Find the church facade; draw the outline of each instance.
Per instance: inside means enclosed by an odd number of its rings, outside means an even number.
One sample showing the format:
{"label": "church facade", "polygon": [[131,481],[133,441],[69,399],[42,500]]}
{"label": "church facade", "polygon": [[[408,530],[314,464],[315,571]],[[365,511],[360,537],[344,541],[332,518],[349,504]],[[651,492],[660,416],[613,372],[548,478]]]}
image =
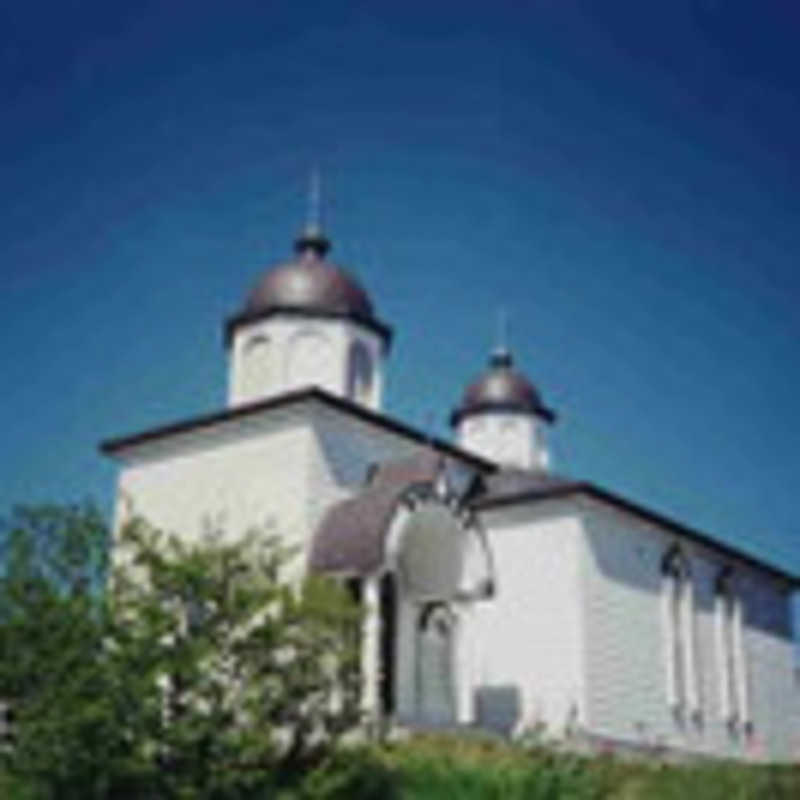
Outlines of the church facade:
{"label": "church facade", "polygon": [[296,569],[323,572],[345,581],[364,608],[361,662],[364,713],[376,720],[407,727],[476,727],[516,735],[530,731],[600,749],[617,747],[754,760],[790,760],[800,751],[790,599],[798,577],[593,484],[560,476],[551,469],[546,436],[556,417],[504,348],[493,352],[483,372],[467,387],[451,414],[454,442],[434,439],[382,412],[383,377],[392,334],[355,278],[327,259],[330,243],[318,226],[309,226],[297,240],[293,258],[266,271],[224,329],[229,365],[228,405],[218,412],[103,442],[101,449],[120,464],[115,526],[133,512],[166,530],[194,537],[210,524],[238,534],[254,528],[277,534],[300,551]]}

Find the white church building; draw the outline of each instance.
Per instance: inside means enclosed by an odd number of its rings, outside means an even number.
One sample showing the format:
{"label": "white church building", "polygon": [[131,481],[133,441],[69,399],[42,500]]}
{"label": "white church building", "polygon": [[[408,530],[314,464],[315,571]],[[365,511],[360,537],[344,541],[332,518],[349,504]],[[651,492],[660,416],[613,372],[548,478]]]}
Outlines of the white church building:
{"label": "white church building", "polygon": [[406,727],[480,728],[516,735],[532,730],[599,749],[624,748],[760,760],[794,760],[800,748],[790,602],[798,577],[590,482],[563,477],[551,470],[547,434],[556,417],[504,348],[494,352],[480,375],[460,395],[451,416],[453,443],[436,439],[382,412],[383,383],[392,333],[357,280],[327,258],[330,243],[319,226],[309,225],[297,240],[293,258],[265,271],[225,329],[229,374],[228,404],[224,410],[104,442],[100,448],[120,464],[115,525],[132,509],[158,527],[192,537],[210,523],[237,534],[253,528],[278,533],[300,549],[302,567],[344,579],[365,608],[362,650],[363,708],[374,719]]}

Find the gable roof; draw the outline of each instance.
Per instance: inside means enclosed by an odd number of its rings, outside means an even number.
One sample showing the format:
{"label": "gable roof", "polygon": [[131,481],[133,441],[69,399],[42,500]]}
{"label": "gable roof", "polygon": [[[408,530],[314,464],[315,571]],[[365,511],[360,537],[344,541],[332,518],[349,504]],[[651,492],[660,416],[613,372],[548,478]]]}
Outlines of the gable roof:
{"label": "gable roof", "polygon": [[452,456],[485,472],[496,470],[496,465],[491,462],[443,440],[428,435],[394,418],[367,408],[314,386],[284,393],[262,400],[194,417],[127,435],[108,439],[100,443],[99,448],[103,454],[114,456],[129,448],[182,434],[210,428],[230,421],[258,415],[268,411],[296,406],[309,401],[315,401],[335,410],[443,453]]}
{"label": "gable roof", "polygon": [[703,546],[767,572],[800,588],[800,575],[773,565],[659,512],[654,511],[588,481],[574,480],[548,473],[518,470],[502,470],[484,477],[484,491],[472,501],[471,507],[477,510],[486,510],[547,500],[584,495],[685,537]]}
{"label": "gable roof", "polygon": [[209,428],[228,421],[257,415],[273,409],[286,408],[313,401],[456,458],[483,472],[483,491],[476,495],[469,505],[476,510],[485,510],[552,499],[584,495],[608,504],[642,519],[673,531],[722,554],[764,570],[800,588],[800,576],[771,564],[662,514],[587,481],[576,480],[546,472],[516,469],[499,469],[497,465],[441,439],[431,437],[399,420],[369,409],[319,388],[312,386],[258,401],[191,418],[128,435],[103,441],[98,448],[103,454],[114,456],[129,448],[181,434]]}

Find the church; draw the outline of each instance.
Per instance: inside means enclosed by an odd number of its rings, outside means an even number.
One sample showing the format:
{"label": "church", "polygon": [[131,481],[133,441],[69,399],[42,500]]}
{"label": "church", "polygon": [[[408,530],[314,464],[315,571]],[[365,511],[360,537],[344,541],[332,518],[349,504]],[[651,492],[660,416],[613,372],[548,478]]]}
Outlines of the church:
{"label": "church", "polygon": [[551,466],[547,434],[558,418],[506,348],[496,349],[466,388],[453,387],[452,442],[438,439],[382,412],[382,394],[393,332],[356,278],[329,259],[331,243],[319,224],[308,224],[296,240],[292,257],[266,270],[223,327],[230,376],[226,409],[105,441],[100,449],[119,464],[115,527],[132,511],[159,527],[190,538],[211,524],[238,535],[253,528],[276,534],[298,549],[298,569],[325,573],[345,582],[364,609],[361,643],[362,706],[368,719],[404,729],[480,729],[515,736],[533,733],[600,751],[612,749],[757,760],[792,760],[800,748],[790,603],[799,577],[593,483],[560,475]]}

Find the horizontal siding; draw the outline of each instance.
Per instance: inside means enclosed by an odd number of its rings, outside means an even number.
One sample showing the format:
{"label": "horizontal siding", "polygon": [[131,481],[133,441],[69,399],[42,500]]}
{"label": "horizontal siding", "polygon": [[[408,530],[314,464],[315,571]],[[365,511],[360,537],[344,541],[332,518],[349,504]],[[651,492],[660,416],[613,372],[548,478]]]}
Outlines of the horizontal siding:
{"label": "horizontal siding", "polygon": [[523,509],[488,512],[481,517],[488,533],[496,570],[496,594],[489,600],[475,605],[473,633],[479,643],[479,656],[475,671],[476,693],[506,703],[516,694],[518,705],[517,730],[544,724],[549,735],[561,735],[567,725],[583,714],[583,682],[581,666],[577,554],[578,523],[573,516],[563,513],[556,503],[549,509],[539,506]]}
{"label": "horizontal siding", "polygon": [[[678,720],[667,706],[664,640],[661,613],[661,561],[666,551],[680,539],[676,535],[597,504],[586,504],[583,516],[585,545],[583,563],[586,671],[588,695],[588,728],[594,734],[648,746],[667,746],[686,751],[727,757],[788,758],[795,746],[797,698],[792,685],[792,648],[788,598],[771,576],[746,565],[733,563],[689,542],[680,542],[690,560],[695,598],[696,649],[701,709],[699,720]],[[732,565],[739,577],[745,608],[744,646],[747,660],[754,728],[752,738],[731,732],[722,717],[720,698],[720,677],[714,626],[714,585],[721,568]]]}
{"label": "horizontal siding", "polygon": [[306,516],[307,488],[305,484],[311,437],[309,424],[298,417],[278,414],[256,425],[228,426],[224,432],[211,430],[180,437],[138,453],[135,461],[124,466],[120,474],[117,525],[123,521],[128,499],[131,510],[155,526],[189,539],[196,538],[209,528],[220,529],[235,537],[253,529],[280,535],[289,544],[304,547],[307,536]]}

